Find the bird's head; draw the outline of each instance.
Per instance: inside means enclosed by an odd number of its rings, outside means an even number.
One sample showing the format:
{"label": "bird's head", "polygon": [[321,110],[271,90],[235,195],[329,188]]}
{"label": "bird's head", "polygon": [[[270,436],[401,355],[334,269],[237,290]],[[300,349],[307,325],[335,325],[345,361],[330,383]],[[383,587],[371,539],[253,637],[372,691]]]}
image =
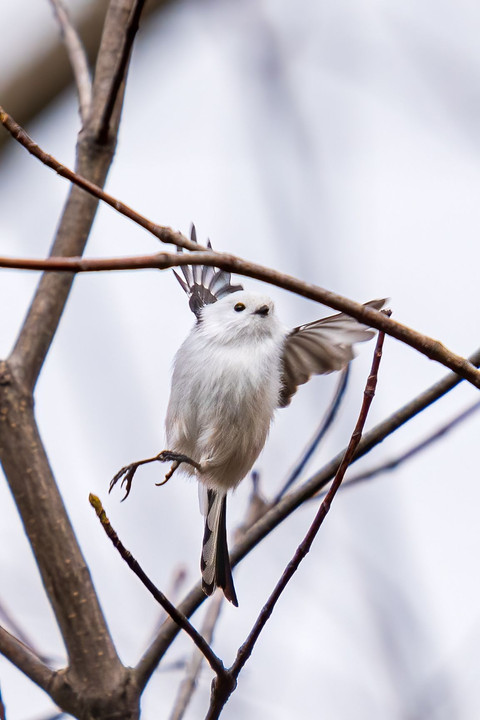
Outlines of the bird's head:
{"label": "bird's head", "polygon": [[274,336],[279,330],[280,326],[275,315],[273,301],[267,296],[243,291],[239,291],[229,295],[214,303],[205,306],[202,310],[200,321],[201,331],[211,337],[228,343],[237,341],[246,342]]}

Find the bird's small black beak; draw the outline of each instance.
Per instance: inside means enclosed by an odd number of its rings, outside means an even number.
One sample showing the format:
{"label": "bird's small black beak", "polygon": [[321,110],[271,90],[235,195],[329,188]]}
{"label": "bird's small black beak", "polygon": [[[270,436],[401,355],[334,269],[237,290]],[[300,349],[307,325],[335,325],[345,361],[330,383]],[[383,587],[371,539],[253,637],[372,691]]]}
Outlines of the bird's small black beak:
{"label": "bird's small black beak", "polygon": [[254,313],[264,317],[268,315],[270,309],[268,305],[264,304],[255,310]]}

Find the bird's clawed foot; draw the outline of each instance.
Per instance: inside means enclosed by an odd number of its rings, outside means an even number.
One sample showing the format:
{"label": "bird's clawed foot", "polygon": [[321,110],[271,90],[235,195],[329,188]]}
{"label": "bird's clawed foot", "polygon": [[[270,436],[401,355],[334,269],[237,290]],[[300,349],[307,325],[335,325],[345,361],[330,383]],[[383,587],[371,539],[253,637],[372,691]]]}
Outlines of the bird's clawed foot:
{"label": "bird's clawed foot", "polygon": [[153,462],[172,462],[171,469],[167,472],[163,481],[156,483],[157,486],[164,485],[171,477],[181,463],[186,463],[192,465],[195,469],[200,470],[200,465],[195,461],[185,455],[166,450],[153,457],[134,462],[120,469],[110,483],[109,492],[111,492],[114,487],[121,478],[121,488],[125,487],[125,493],[122,502],[128,497],[131,489],[133,478],[139,466]]}

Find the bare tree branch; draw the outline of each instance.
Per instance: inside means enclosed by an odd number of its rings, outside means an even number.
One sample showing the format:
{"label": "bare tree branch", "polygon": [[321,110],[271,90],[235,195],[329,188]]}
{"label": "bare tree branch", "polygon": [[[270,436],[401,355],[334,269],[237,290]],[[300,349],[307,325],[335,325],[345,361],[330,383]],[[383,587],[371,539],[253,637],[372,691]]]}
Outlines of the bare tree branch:
{"label": "bare tree branch", "polygon": [[140,18],[145,4],[145,0],[136,0],[130,12],[123,36],[123,47],[116,59],[116,67],[115,71],[111,77],[110,87],[107,99],[103,104],[103,110],[98,122],[98,137],[101,144],[105,143],[109,137],[111,119],[117,102],[121,85],[125,83],[127,70],[133,44],[139,25]]}
{"label": "bare tree branch", "polygon": [[[203,660],[203,655],[197,648],[192,653],[191,658],[187,666],[185,675],[179,687],[172,711],[170,715],[170,720],[182,720],[190,702],[196,687]],[[209,644],[211,643],[215,626],[218,620],[223,603],[224,597],[221,592],[217,592],[214,596],[209,604],[201,629],[201,634]]]}
{"label": "bare tree branch", "polygon": [[319,426],[310,442],[284,484],[273,500],[274,504],[280,500],[295,482],[302,472],[321,442],[336,416],[346,389],[349,375],[350,365],[348,365],[341,373],[335,394],[330,405],[321,421]]}
{"label": "bare tree branch", "polygon": [[[19,122],[25,126],[43,110],[72,83],[71,67],[65,61],[65,48],[59,37],[54,37],[49,45],[40,47],[35,54],[29,56],[14,75],[0,80],[0,95],[5,106],[9,107]],[[88,65],[93,67],[98,50],[103,24],[108,4],[108,0],[96,0],[83,4],[76,23],[77,31],[85,49]],[[144,12],[145,18],[150,17],[172,4],[172,0],[147,0]],[[6,136],[0,134],[0,153],[4,146]]]}
{"label": "bare tree branch", "polygon": [[222,662],[215,654],[207,642],[187,619],[151,581],[131,553],[124,547],[106,515],[101,502],[97,496],[90,494],[89,500],[97,515],[105,532],[123,559],[157,601],[177,625],[187,633],[209,663],[212,669],[217,675],[221,676],[226,672]]}
{"label": "bare tree branch", "polygon": [[[137,223],[164,243],[172,243],[190,250],[206,249],[180,234],[168,228],[155,224],[139,214],[125,204],[103,191],[99,185],[85,177],[81,173],[75,172],[60,163],[52,156],[43,151],[0,105],[0,121],[12,136],[31,154],[62,177],[66,178],[80,188],[87,191],[91,196],[101,200],[112,207],[118,212]],[[109,93],[110,88],[106,88]]]}
{"label": "bare tree branch", "polygon": [[20,626],[6,607],[4,603],[0,601],[0,618],[7,626],[12,634],[22,643],[28,648],[44,663],[48,665],[53,663],[53,658],[46,656],[39,652],[34,643],[31,639]]}
{"label": "bare tree branch", "polygon": [[48,667],[33,651],[2,627],[0,625],[0,652],[36,684],[44,690],[49,693],[56,674],[53,670]]}
{"label": "bare tree branch", "polygon": [[[164,269],[185,265],[211,265],[235,273],[261,280],[346,313],[360,322],[383,332],[405,343],[427,357],[447,367],[476,387],[480,388],[480,372],[466,359],[454,353],[438,341],[398,322],[378,311],[322,288],[277,271],[225,253],[200,251],[188,254],[158,253],[154,255],[106,259],[70,257],[66,258],[52,257],[46,260],[8,258],[0,257],[0,267],[36,270],[63,270],[71,273],[113,271],[140,269]],[[179,245],[186,246],[187,239],[168,228],[163,228],[163,232],[154,234],[169,238],[168,242],[176,242],[179,235]]]}
{"label": "bare tree branch", "polygon": [[[231,552],[231,563],[233,568],[238,563],[288,516],[328,484],[335,475],[344,454],[343,450],[305,483],[288,494],[278,503],[270,508],[242,537]],[[364,435],[358,447],[353,462],[366,454],[410,420],[457,386],[461,381],[457,374],[451,373],[416,397]],[[157,637],[144,654],[135,670],[137,682],[144,687],[159,661],[178,633],[178,628],[171,620],[167,620],[160,630]],[[204,602],[205,597],[199,582],[178,607],[188,617]],[[480,365],[480,348],[468,359],[476,366]]]}
{"label": "bare tree branch", "polygon": [[78,94],[80,115],[83,124],[86,122],[91,103],[92,89],[87,54],[73,23],[63,0],[50,0],[52,6],[60,28],[63,41],[65,45],[72,69]]}
{"label": "bare tree branch", "polygon": [[375,392],[379,367],[381,362],[384,334],[380,333],[377,340],[371,370],[365,387],[363,401],[357,422],[349,443],[334,477],[332,484],[324,498],[316,515],[307,533],[297,549],[263,608],[246,640],[239,649],[234,664],[226,671],[229,676],[225,685],[222,677],[216,677],[213,682],[210,707],[205,720],[217,720],[232,691],[236,686],[239,674],[247,662],[260,635],[272,613],[277,602],[302,561],[308,553],[331,507],[333,500],[341,485],[347,469],[352,461],[360,441],[368,414]]}
{"label": "bare tree branch", "polygon": [[407,461],[443,437],[480,409],[480,400],[474,403],[458,414],[429,435],[420,442],[415,444],[406,451],[391,459],[383,462],[376,466],[352,476],[342,487],[343,490],[367,480],[369,480],[383,473],[397,469],[400,465]]}
{"label": "bare tree branch", "polygon": [[[50,273],[42,277],[10,359],[0,364],[0,458],[29,540],[68,653],[69,667],[62,673],[57,673],[47,690],[59,707],[78,716],[80,705],[84,710],[95,705],[97,718],[107,714],[114,706],[125,720],[137,720],[139,709],[139,689],[131,682],[133,675],[119,660],[97,598],[89,572],[79,547],[56,484],[35,422],[32,392],[55,333],[72,285],[73,276],[62,273]],[[74,186],[70,193],[60,222],[52,252],[59,256],[81,254],[90,231],[98,203],[97,199]],[[97,66],[99,80],[94,82],[92,107],[99,108],[108,95],[107,69],[114,65],[123,45],[124,19],[128,19],[134,0],[111,0],[105,21]],[[111,137],[108,145],[101,146],[95,134],[95,117],[91,114],[77,144],[77,170],[98,185],[103,184],[113,156],[114,144]],[[113,118],[112,129],[119,121],[121,99],[119,95]]]}
{"label": "bare tree branch", "polygon": [[[29,269],[62,269],[77,272],[149,268],[164,268],[187,264],[210,264],[225,270],[262,280],[321,303],[348,315],[409,345],[421,353],[451,369],[480,389],[480,372],[464,358],[452,352],[439,341],[424,335],[393,320],[382,313],[312,284],[303,282],[292,277],[224,253],[202,252],[203,248],[168,228],[154,224],[125,205],[102,191],[100,187],[62,165],[51,156],[44,153],[0,106],[0,121],[22,145],[43,162],[68,179],[110,205],[151,232],[163,242],[170,242],[187,249],[198,250],[195,254],[175,257],[159,254],[152,256],[109,260],[93,259],[88,261],[70,257],[62,261],[56,256],[73,255],[73,253],[57,252],[54,245],[50,261],[30,261]],[[3,267],[19,267],[10,260],[3,259]],[[44,354],[36,353],[33,363],[39,354],[43,363]],[[72,281],[70,277],[66,282],[69,290]],[[20,352],[18,342],[13,354]],[[55,313],[55,328],[59,319]],[[25,326],[22,336],[27,331]],[[51,342],[50,338],[45,353]]]}

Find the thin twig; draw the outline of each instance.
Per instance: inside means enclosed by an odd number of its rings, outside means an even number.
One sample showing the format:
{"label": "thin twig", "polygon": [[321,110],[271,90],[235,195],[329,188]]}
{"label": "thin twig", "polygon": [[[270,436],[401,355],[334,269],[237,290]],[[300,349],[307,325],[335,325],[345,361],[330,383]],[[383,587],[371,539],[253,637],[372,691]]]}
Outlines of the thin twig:
{"label": "thin twig", "polygon": [[6,720],[6,716],[5,707],[3,702],[1,692],[1,688],[0,690],[0,720]]}
{"label": "thin twig", "polygon": [[67,9],[62,0],[50,0],[52,6],[60,28],[62,37],[69,59],[72,69],[78,94],[80,115],[83,124],[86,122],[91,103],[92,89],[88,60],[86,52],[69,14]]}
{"label": "thin twig", "polygon": [[120,87],[124,81],[133,44],[139,25],[139,21],[145,4],[145,0],[137,0],[131,11],[129,19],[125,27],[124,38],[124,46],[121,54],[117,62],[117,66],[113,77],[111,83],[107,100],[104,106],[99,125],[98,137],[101,143],[106,142],[109,134],[109,128],[112,115],[117,100]]}
{"label": "thin twig", "polygon": [[89,500],[97,515],[105,532],[125,562],[174,621],[181,628],[187,633],[204,656],[215,673],[220,677],[226,672],[222,662],[215,654],[205,640],[189,621],[186,616],[175,607],[168,599],[151,581],[138,563],[128,550],[124,547],[106,515],[100,500],[97,496],[90,494]]}
{"label": "thin twig", "polygon": [[233,689],[235,689],[239,674],[250,656],[257,641],[268,620],[271,616],[276,604],[287,585],[310,550],[313,542],[330,509],[333,500],[343,480],[346,470],[352,461],[361,438],[363,430],[374,395],[377,382],[377,376],[382,354],[384,334],[380,332],[377,342],[371,369],[365,388],[363,402],[355,428],[334,479],[309,529],[286,568],[263,608],[246,640],[239,649],[234,663],[227,671],[229,677],[224,688],[223,678],[215,678],[212,684],[211,704],[205,720],[217,720]]}
{"label": "thin twig", "polygon": [[[328,484],[334,477],[344,452],[341,452],[305,483],[295,489],[267,511],[258,520],[242,537],[233,549],[230,555],[232,567],[236,566],[255,547],[299,507]],[[369,452],[406,423],[461,383],[461,378],[455,373],[448,373],[445,377],[430,387],[365,434],[357,449],[354,462]],[[135,678],[139,685],[144,687],[155,670],[160,660],[178,633],[178,626],[168,619],[162,627],[156,639],[145,652],[135,669]],[[205,598],[199,582],[181,603],[179,609],[188,617],[198,608]],[[476,366],[480,365],[480,348],[469,357],[470,362]]]}
{"label": "thin twig", "polygon": [[[178,689],[176,699],[170,716],[170,720],[181,720],[184,716],[192,697],[198,682],[198,678],[203,662],[203,655],[195,648],[192,653],[191,658],[187,666],[185,675]],[[219,617],[223,603],[224,598],[222,592],[217,592],[214,596],[209,604],[201,629],[201,634],[210,645],[212,640],[214,629]]]}
{"label": "thin twig", "polygon": [[273,500],[273,504],[278,502],[295,482],[302,472],[321,442],[334,420],[336,416],[346,389],[348,380],[350,365],[347,365],[345,369],[341,372],[340,377],[334,397],[330,405],[321,421],[319,426],[297,464],[287,479],[285,483]]}
{"label": "thin twig", "polygon": [[480,410],[480,401],[477,401],[471,405],[418,443],[396,457],[383,462],[376,466],[366,470],[353,476],[342,486],[342,491],[364,481],[369,480],[385,472],[392,471],[416,455],[447,434],[477,411]]}
{"label": "thin twig", "polygon": [[356,425],[347,448],[333,480],[332,484],[323,500],[315,518],[304,539],[297,549],[296,553],[288,565],[264,608],[247,640],[240,649],[231,670],[236,678],[251,653],[260,633],[271,614],[276,603],[290,580],[309,551],[314,540],[329,511],[334,498],[343,480],[347,469],[351,463],[362,437],[363,430],[375,392],[384,339],[384,334],[380,333],[377,339],[371,370],[365,388],[363,402]]}
{"label": "thin twig", "polygon": [[172,243],[182,248],[199,251],[192,254],[175,257],[171,254],[162,254],[146,257],[124,258],[112,260],[85,260],[77,258],[54,259],[15,263],[4,258],[0,260],[0,266],[47,270],[68,270],[74,272],[151,268],[163,269],[186,264],[199,264],[213,265],[221,269],[259,279],[326,305],[350,316],[409,345],[421,353],[447,367],[480,389],[480,372],[464,358],[452,352],[440,342],[399,323],[382,313],[315,285],[303,282],[293,277],[228,254],[212,252],[201,252],[205,249],[167,227],[156,225],[127,206],[104,192],[97,186],[59,163],[51,156],[45,153],[0,106],[0,121],[12,135],[33,155],[60,174],[142,226],[163,242]]}

